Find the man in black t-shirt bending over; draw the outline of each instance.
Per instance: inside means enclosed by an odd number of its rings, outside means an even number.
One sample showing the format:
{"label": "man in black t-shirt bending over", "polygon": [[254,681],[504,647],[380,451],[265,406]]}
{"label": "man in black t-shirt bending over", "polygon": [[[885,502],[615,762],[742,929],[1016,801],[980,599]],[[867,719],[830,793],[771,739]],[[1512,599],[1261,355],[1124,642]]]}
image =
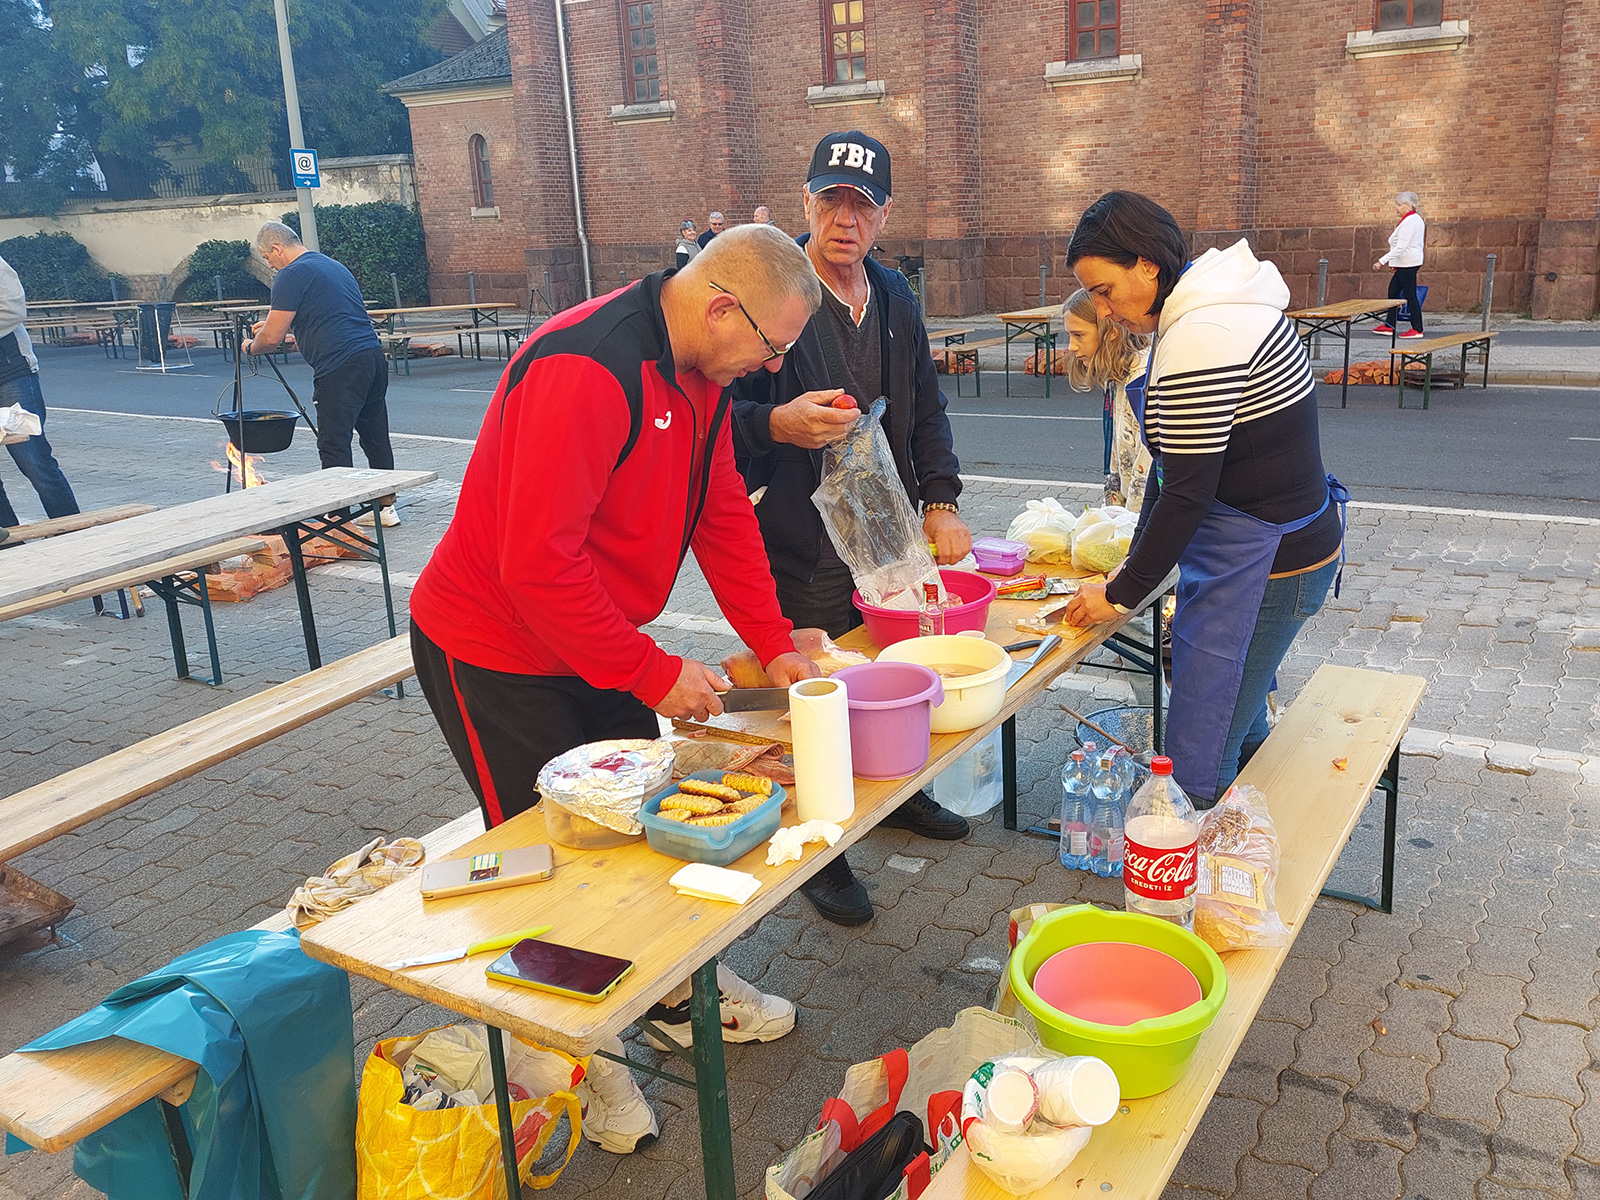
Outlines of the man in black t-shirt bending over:
{"label": "man in black t-shirt bending over", "polygon": [[[352,434],[358,435],[369,466],[378,470],[394,468],[386,405],[388,365],[354,276],[344,265],[322,253],[308,250],[293,229],[279,222],[268,222],[259,229],[255,247],[274,272],[269,316],[240,349],[247,354],[268,354],[278,348],[290,330],[314,374],[313,400],[318,414],[317,444],[322,467],[352,466]],[[386,527],[400,523],[390,496],[381,505],[381,520]]]}

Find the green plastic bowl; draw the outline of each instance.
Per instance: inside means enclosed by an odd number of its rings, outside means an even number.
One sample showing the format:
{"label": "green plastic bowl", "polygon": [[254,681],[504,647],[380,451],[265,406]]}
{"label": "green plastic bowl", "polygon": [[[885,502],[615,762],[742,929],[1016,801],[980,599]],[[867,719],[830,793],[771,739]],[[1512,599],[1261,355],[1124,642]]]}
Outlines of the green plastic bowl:
{"label": "green plastic bowl", "polygon": [[[1227,994],[1227,975],[1218,955],[1195,935],[1174,924],[1144,914],[1106,911],[1087,904],[1058,910],[1038,919],[1012,952],[1009,967],[1010,986],[1024,1008],[1034,1016],[1043,1045],[1066,1055],[1087,1055],[1100,1058],[1113,1068],[1125,1099],[1154,1095],[1172,1086],[1184,1075],[1202,1034],[1211,1025]],[[1096,942],[1126,942],[1145,946],[1170,955],[1192,971],[1201,987],[1201,1000],[1175,1013],[1118,1027],[1078,1019],[1044,1002],[1031,988],[1033,977],[1044,960],[1067,947]]]}

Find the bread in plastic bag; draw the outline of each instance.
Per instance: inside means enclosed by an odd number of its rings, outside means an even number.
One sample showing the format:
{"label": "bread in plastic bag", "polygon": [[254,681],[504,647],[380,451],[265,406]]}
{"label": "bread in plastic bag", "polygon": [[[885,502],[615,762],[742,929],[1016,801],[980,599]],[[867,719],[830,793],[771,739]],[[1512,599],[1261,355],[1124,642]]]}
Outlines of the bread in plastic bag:
{"label": "bread in plastic bag", "polygon": [[1279,868],[1280,848],[1264,794],[1251,785],[1234,784],[1210,811],[1202,813],[1199,839],[1194,932],[1216,951],[1284,946],[1292,939],[1275,906],[1275,883]]}
{"label": "bread in plastic bag", "polygon": [[1028,545],[1027,560],[1034,562],[1064,564],[1071,562],[1071,536],[1076,519],[1053,496],[1028,502],[1023,512],[1013,519],[1005,535],[1007,540],[1018,541]]}

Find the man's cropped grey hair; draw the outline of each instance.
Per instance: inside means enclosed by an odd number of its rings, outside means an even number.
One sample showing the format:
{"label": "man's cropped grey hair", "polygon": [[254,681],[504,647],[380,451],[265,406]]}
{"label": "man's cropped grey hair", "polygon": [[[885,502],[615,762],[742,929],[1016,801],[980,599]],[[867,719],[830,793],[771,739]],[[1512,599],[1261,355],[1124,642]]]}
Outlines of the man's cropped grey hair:
{"label": "man's cropped grey hair", "polygon": [[802,300],[813,314],[822,303],[821,285],[805,251],[788,235],[770,225],[745,224],[733,227],[711,241],[679,273],[679,278],[688,277],[716,283],[734,292],[745,304],[778,303],[791,296]]}
{"label": "man's cropped grey hair", "polygon": [[298,246],[303,243],[300,237],[289,225],[276,221],[268,221],[261,226],[256,236],[256,247],[262,251],[274,245],[291,246]]}

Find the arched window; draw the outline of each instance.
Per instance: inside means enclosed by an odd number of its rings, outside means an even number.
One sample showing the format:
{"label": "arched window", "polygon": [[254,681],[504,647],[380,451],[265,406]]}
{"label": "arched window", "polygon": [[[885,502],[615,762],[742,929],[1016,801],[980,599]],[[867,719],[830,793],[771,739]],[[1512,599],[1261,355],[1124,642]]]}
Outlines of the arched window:
{"label": "arched window", "polygon": [[624,89],[624,103],[635,104],[654,103],[660,101],[660,77],[657,53],[657,39],[654,18],[654,4],[649,0],[623,3],[625,26],[623,31],[625,72]]}
{"label": "arched window", "polygon": [[828,73],[826,82],[836,84],[865,81],[867,77],[865,35],[864,0],[824,0],[827,19]]}
{"label": "arched window", "polygon": [[1068,57],[1070,61],[1079,61],[1117,56],[1118,52],[1120,5],[1119,0],[1069,0],[1069,22]]}
{"label": "arched window", "polygon": [[474,206],[478,208],[489,208],[494,206],[491,167],[486,139],[481,135],[474,135],[469,142],[469,149],[474,195]]}

